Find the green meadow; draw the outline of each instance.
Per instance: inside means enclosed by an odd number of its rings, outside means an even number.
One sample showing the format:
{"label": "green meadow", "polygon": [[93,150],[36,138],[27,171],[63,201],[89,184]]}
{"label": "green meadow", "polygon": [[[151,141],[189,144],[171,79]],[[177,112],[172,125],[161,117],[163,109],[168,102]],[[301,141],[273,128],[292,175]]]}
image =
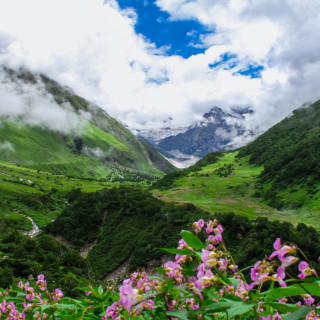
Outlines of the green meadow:
{"label": "green meadow", "polygon": [[299,208],[284,208],[281,210],[275,209],[268,205],[266,200],[255,196],[256,188],[258,181],[258,177],[263,170],[263,166],[257,166],[249,164],[248,157],[241,158],[237,158],[237,152],[222,153],[215,163],[203,167],[198,171],[190,172],[189,174],[174,181],[169,189],[155,190],[151,190],[155,196],[164,200],[178,202],[192,203],[205,210],[211,213],[219,212],[224,213],[236,213],[251,219],[255,219],[259,216],[267,217],[272,220],[277,219],[286,221],[296,224],[300,222],[313,226],[318,229],[320,228],[319,218],[320,192],[316,198],[310,199],[307,189],[300,185],[296,192],[292,192],[293,187],[286,190],[282,191],[281,196],[287,201],[291,199],[299,200],[303,201],[303,206]]}

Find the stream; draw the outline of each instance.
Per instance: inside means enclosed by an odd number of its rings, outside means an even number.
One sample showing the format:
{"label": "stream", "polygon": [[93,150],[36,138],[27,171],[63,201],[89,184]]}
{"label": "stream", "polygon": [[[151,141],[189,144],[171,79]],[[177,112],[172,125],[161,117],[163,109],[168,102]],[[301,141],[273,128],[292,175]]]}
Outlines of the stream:
{"label": "stream", "polygon": [[29,237],[34,237],[38,235],[40,233],[40,229],[39,228],[32,218],[31,217],[27,217],[32,223],[32,230],[27,233],[27,235],[31,236]]}

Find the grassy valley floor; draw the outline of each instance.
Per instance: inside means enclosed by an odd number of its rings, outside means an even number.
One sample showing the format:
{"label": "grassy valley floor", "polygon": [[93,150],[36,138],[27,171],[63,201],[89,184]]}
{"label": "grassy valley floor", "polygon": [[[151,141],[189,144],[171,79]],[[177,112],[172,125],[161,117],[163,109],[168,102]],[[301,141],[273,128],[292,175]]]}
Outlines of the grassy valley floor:
{"label": "grassy valley floor", "polygon": [[256,166],[248,164],[248,158],[237,158],[237,152],[228,152],[222,154],[217,162],[203,167],[200,171],[192,172],[185,176],[174,181],[170,189],[152,190],[153,195],[166,201],[185,202],[190,202],[211,213],[219,212],[224,213],[228,213],[233,212],[244,216],[253,219],[259,216],[267,217],[272,220],[277,219],[287,221],[295,224],[302,222],[320,229],[320,205],[319,198],[314,196],[310,198],[308,192],[300,186],[296,192],[292,192],[292,188],[282,192],[281,195],[287,201],[296,197],[304,199],[304,205],[297,209],[288,209],[278,210],[267,205],[266,200],[254,196],[257,179],[264,167],[260,166]]}
{"label": "grassy valley floor", "polygon": [[[72,190],[77,189],[87,193],[92,192],[106,188],[116,187],[124,183],[129,186],[137,184],[133,182],[110,182],[86,179],[74,178],[33,169],[22,167],[18,165],[5,162],[0,162],[0,223],[5,226],[28,231],[32,230],[32,222],[26,217],[31,217],[41,229],[58,216],[68,204],[65,200],[65,195]],[[147,186],[148,181],[142,181],[138,184]]]}

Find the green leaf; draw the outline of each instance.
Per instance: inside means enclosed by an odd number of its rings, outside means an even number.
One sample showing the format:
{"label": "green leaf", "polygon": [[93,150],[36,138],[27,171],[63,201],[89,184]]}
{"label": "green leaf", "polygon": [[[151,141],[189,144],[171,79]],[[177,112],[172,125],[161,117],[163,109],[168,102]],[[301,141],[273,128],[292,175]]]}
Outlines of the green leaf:
{"label": "green leaf", "polygon": [[256,307],[256,304],[242,304],[238,303],[233,306],[233,307],[226,311],[228,315],[229,320],[230,319],[238,315],[241,315],[247,313],[252,310],[255,305]]}
{"label": "green leaf", "polygon": [[180,310],[178,311],[170,311],[166,312],[166,315],[171,316],[172,316],[186,320],[188,320],[187,313],[188,312],[184,310]]}
{"label": "green leaf", "polygon": [[166,248],[162,248],[160,249],[173,254],[186,255],[195,255],[195,252],[187,249],[182,249]]}
{"label": "green leaf", "polygon": [[59,305],[59,310],[76,310],[77,308],[77,306],[73,304],[59,304],[58,307]]}
{"label": "green leaf", "polygon": [[232,277],[229,277],[228,279],[235,289],[236,288],[237,288],[240,283],[240,280]]}
{"label": "green leaf", "polygon": [[98,293],[101,295],[103,293],[103,289],[101,285],[98,287]]}
{"label": "green leaf", "polygon": [[163,267],[156,267],[155,270],[157,271],[162,275],[166,277],[167,277],[167,274],[164,272]]}
{"label": "green leaf", "polygon": [[231,303],[227,302],[215,302],[217,303],[212,303],[208,305],[201,307],[201,310],[213,311],[215,312],[224,311],[231,308]]}
{"label": "green leaf", "polygon": [[230,282],[229,278],[226,277],[217,267],[213,266],[213,270],[214,269],[216,273],[218,273],[223,283],[229,285],[231,284],[231,280]]}
{"label": "green leaf", "polygon": [[205,246],[203,242],[192,233],[188,231],[183,230],[181,233],[182,237],[187,244],[191,247],[196,250],[200,250],[204,248],[205,248]]}
{"label": "green leaf", "polygon": [[293,304],[275,303],[269,303],[265,304],[268,305],[272,307],[272,308],[277,310],[281,313],[294,312],[298,310],[300,308],[297,305]]}
{"label": "green leaf", "polygon": [[268,301],[273,301],[277,299],[290,296],[294,296],[304,294],[309,294],[313,295],[320,296],[320,288],[318,284],[316,283],[301,283],[300,285],[298,284],[282,288],[278,288],[267,291],[265,294]]}
{"label": "green leaf", "polygon": [[298,320],[305,317],[312,309],[313,308],[303,306],[297,311],[289,315],[282,318],[282,320]]}
{"label": "green leaf", "polygon": [[155,276],[150,276],[149,279],[152,280],[158,280],[162,282],[164,280],[162,278]]}

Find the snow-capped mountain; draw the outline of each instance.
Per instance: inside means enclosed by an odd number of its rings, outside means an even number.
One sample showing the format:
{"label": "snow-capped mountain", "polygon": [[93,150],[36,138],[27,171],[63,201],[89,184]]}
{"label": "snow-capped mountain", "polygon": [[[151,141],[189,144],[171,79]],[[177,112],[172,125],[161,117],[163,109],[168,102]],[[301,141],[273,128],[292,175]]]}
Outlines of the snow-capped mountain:
{"label": "snow-capped mountain", "polygon": [[136,129],[135,132],[136,134],[146,140],[153,145],[157,145],[164,139],[171,136],[175,136],[188,130],[188,127],[164,127],[166,128],[152,129],[142,129],[140,130]]}
{"label": "snow-capped mountain", "polygon": [[[176,155],[179,154],[178,159],[174,159],[182,162],[186,159],[190,159],[190,156],[202,157],[208,153],[238,147],[238,142],[243,138],[249,141],[253,133],[246,130],[244,126],[244,122],[246,118],[251,116],[254,112],[249,108],[245,108],[233,107],[227,112],[223,110],[219,107],[215,106],[209,112],[204,114],[201,120],[191,125],[187,128],[169,128],[146,130],[141,130],[138,135],[160,148],[170,153],[176,158]],[[233,141],[237,141],[236,145]]]}

